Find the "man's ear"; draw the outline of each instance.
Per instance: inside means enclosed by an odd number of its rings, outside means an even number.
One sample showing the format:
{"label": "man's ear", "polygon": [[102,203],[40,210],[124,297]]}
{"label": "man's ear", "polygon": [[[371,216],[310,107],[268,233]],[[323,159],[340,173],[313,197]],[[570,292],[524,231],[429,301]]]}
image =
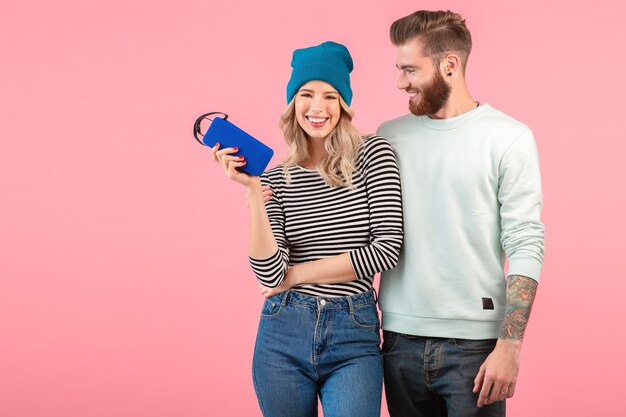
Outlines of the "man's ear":
{"label": "man's ear", "polygon": [[443,71],[446,76],[449,77],[461,70],[461,65],[459,56],[453,53],[448,53],[442,61]]}

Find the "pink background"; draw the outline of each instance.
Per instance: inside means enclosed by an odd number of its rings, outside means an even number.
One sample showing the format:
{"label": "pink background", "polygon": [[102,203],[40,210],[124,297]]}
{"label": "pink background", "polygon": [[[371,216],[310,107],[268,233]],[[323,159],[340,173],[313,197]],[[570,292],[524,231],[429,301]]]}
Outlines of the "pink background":
{"label": "pink background", "polygon": [[390,22],[419,8],[449,8],[465,14],[476,44],[467,70],[472,96],[509,113],[533,128],[539,146],[544,186],[547,253],[542,282],[525,341],[516,397],[508,402],[509,416],[560,416],[617,415],[625,371],[622,294],[626,288],[622,267],[625,225],[624,98],[624,6],[616,1],[388,1],[373,0],[299,2],[289,1],[95,1],[73,0],[39,1],[0,0],[0,413],[1,417],[260,416],[251,383],[250,366],[261,299],[246,260],[247,221],[243,190],[227,180],[191,136],[192,121],[203,112],[219,110],[229,113],[233,121],[277,149],[276,164],[285,152],[276,121],[284,106],[291,50],[331,39],[348,44],[355,60],[353,81],[356,124],[365,132],[373,132],[381,121],[406,113],[406,95],[396,90],[395,51],[387,39]]}

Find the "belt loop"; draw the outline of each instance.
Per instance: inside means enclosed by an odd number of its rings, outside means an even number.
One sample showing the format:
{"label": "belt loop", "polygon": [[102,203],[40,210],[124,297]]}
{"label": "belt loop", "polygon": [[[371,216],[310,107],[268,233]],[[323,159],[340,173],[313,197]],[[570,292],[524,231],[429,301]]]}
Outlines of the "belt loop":
{"label": "belt loop", "polygon": [[353,313],[353,301],[351,296],[348,296],[347,299],[348,304],[349,308],[349,314],[352,315]]}
{"label": "belt loop", "polygon": [[286,305],[287,301],[287,299],[291,291],[289,290],[288,290],[284,292],[284,295],[282,299],[281,306],[282,307],[284,307]]}

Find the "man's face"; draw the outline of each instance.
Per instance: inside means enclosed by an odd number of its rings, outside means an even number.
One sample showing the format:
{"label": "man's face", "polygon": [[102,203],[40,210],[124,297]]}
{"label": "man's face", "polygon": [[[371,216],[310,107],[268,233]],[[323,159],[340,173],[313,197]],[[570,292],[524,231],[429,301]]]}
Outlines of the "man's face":
{"label": "man's face", "polygon": [[398,88],[406,91],[409,95],[409,110],[414,114],[419,116],[435,114],[445,105],[450,95],[451,87],[444,79],[439,68],[434,65],[432,58],[424,54],[421,41],[417,39],[413,39],[397,47],[397,61],[396,65],[401,72],[398,82]]}

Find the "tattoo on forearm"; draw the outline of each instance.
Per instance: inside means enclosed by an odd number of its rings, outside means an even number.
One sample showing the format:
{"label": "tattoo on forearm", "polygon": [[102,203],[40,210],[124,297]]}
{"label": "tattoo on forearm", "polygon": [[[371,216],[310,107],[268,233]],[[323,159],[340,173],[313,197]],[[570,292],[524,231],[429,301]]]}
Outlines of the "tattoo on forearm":
{"label": "tattoo on forearm", "polygon": [[516,341],[521,341],[528,321],[531,309],[535,296],[538,283],[534,280],[527,277],[516,275],[507,276],[506,295],[506,310],[502,334],[501,338]]}

